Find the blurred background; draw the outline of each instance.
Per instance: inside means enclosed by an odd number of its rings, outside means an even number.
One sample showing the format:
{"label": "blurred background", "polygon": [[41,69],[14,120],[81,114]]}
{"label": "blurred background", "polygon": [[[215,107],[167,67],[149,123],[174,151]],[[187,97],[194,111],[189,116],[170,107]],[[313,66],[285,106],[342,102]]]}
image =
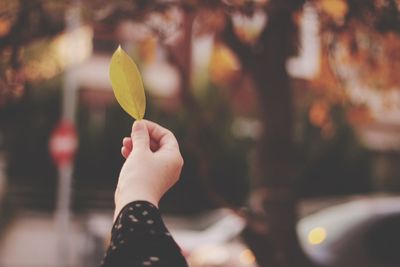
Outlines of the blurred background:
{"label": "blurred background", "polygon": [[400,267],[400,166],[400,0],[113,0],[0,0],[0,267],[65,267],[98,266],[108,245],[112,223],[114,189],[123,159],[120,152],[122,138],[129,135],[133,121],[116,102],[109,81],[108,71],[111,55],[120,44],[139,66],[145,84],[147,103],[146,118],[171,129],[177,137],[185,162],[180,182],[163,198],[160,206],[168,225],[192,267],[221,267],[225,266],[296,267],[315,266],[338,267]]}

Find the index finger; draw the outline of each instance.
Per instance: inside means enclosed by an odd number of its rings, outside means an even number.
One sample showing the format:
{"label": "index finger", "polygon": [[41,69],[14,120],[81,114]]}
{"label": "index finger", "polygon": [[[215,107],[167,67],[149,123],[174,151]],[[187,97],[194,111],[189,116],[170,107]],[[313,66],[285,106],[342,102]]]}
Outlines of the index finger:
{"label": "index finger", "polygon": [[160,148],[167,147],[173,148],[175,149],[179,149],[179,146],[177,141],[173,133],[169,130],[163,127],[158,124],[151,121],[146,120],[142,120],[145,122],[148,129],[150,135],[150,139],[155,141],[159,144]]}

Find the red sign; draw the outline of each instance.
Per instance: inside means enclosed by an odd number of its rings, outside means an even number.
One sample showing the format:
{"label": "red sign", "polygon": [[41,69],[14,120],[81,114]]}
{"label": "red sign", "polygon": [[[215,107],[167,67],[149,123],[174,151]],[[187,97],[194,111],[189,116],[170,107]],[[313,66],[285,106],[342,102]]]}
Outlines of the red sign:
{"label": "red sign", "polygon": [[61,166],[70,165],[74,157],[75,153],[77,149],[77,136],[76,132],[75,127],[71,122],[65,121],[61,121],[53,131],[51,135],[49,145],[50,153],[53,159],[59,167]]}

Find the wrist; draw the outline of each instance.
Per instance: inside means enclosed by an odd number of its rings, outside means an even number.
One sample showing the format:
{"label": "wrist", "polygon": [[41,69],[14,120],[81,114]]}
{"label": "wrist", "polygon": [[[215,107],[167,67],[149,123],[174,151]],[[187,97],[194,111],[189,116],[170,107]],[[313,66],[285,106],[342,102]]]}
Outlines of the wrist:
{"label": "wrist", "polygon": [[152,204],[158,208],[159,200],[158,200],[152,196],[144,194],[131,194],[127,196],[116,196],[115,204],[114,219],[113,221],[115,221],[117,217],[123,208],[130,203],[137,201],[144,201],[148,202]]}

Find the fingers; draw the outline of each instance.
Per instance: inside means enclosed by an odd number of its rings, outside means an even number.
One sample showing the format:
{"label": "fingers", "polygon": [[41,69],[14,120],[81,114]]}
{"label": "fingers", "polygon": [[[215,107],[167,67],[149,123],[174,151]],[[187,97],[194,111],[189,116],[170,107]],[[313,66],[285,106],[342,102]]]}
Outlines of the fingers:
{"label": "fingers", "polygon": [[150,142],[150,148],[152,152],[154,152],[158,151],[160,147],[159,145],[155,140],[151,139]]}
{"label": "fingers", "polygon": [[132,150],[132,141],[131,137],[124,137],[122,143],[124,148],[125,147],[127,148],[125,149]]}
{"label": "fingers", "polygon": [[124,158],[126,159],[128,157],[132,150],[132,141],[131,137],[124,137],[122,141],[121,153]]}
{"label": "fingers", "polygon": [[121,149],[121,153],[122,155],[125,159],[128,158],[128,157],[131,152],[131,150],[129,150],[125,147],[122,147]]}
{"label": "fingers", "polygon": [[[124,137],[122,141],[121,153],[124,158],[127,158],[131,152],[133,148],[132,140],[131,137]],[[155,140],[151,139],[150,142],[150,148],[153,153],[159,149],[159,145]]]}
{"label": "fingers", "polygon": [[121,154],[126,158],[128,157],[134,147],[144,148],[148,149],[150,146],[151,152],[156,152],[161,149],[168,149],[179,150],[179,146],[177,141],[175,137],[172,132],[165,128],[153,122],[146,120],[143,120],[134,122],[132,129],[131,137],[125,137],[122,142]]}
{"label": "fingers", "polygon": [[147,120],[143,120],[146,124],[150,137],[150,139],[158,143],[160,149],[169,147],[172,148],[177,149],[179,148],[178,143],[175,137],[172,132],[165,128],[153,122]]}

